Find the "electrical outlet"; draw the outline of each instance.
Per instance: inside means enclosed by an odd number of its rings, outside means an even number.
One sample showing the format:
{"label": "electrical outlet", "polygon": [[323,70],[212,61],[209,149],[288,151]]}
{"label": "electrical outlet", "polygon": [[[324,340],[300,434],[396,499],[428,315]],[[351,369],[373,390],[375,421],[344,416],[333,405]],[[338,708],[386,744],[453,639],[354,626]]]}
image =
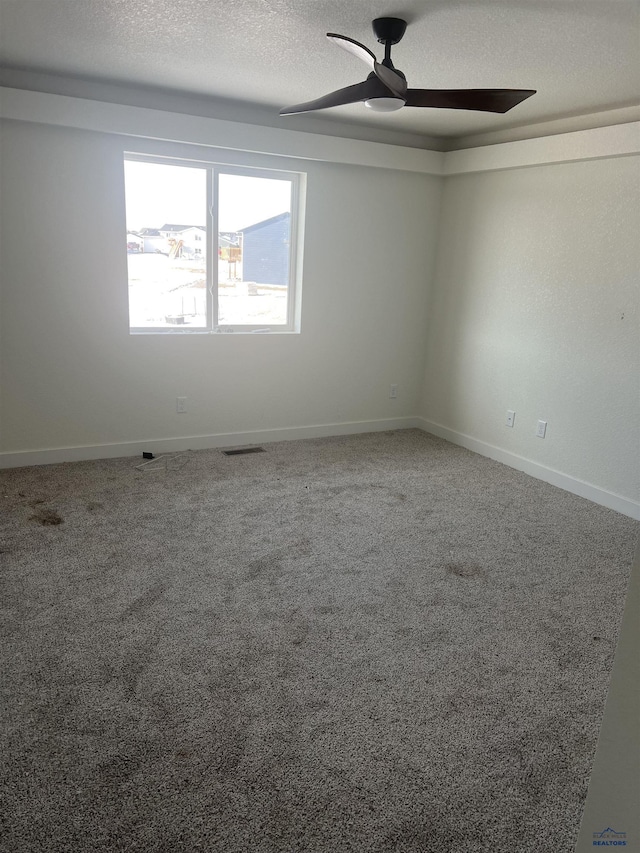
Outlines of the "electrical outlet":
{"label": "electrical outlet", "polygon": [[545,438],[546,432],[547,422],[543,420],[538,420],[536,432],[536,436],[541,438]]}
{"label": "electrical outlet", "polygon": [[514,427],[515,417],[515,411],[511,410],[508,410],[506,416],[506,426],[512,428]]}
{"label": "electrical outlet", "polygon": [[389,398],[393,399],[397,398],[397,391],[398,387],[397,384],[391,384]]}
{"label": "electrical outlet", "polygon": [[187,413],[187,397],[177,397],[176,409],[177,413]]}

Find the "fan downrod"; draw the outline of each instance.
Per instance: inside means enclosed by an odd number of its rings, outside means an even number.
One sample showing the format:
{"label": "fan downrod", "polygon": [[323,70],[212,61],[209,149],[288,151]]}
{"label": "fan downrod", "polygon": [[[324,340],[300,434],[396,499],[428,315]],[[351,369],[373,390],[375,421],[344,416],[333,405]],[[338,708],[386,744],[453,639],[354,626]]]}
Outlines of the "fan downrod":
{"label": "fan downrod", "polygon": [[407,22],[399,18],[387,17],[382,17],[373,20],[372,25],[374,33],[377,41],[385,45],[395,45],[401,40],[406,30]]}

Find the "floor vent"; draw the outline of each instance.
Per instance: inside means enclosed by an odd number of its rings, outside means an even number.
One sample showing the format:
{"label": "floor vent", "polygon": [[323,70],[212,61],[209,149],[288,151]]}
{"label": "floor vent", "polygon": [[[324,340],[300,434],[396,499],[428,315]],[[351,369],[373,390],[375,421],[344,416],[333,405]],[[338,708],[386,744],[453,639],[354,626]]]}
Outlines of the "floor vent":
{"label": "floor vent", "polygon": [[256,453],[265,452],[264,447],[247,447],[245,448],[234,449],[228,450],[223,450],[222,452],[224,455],[231,456],[249,454]]}

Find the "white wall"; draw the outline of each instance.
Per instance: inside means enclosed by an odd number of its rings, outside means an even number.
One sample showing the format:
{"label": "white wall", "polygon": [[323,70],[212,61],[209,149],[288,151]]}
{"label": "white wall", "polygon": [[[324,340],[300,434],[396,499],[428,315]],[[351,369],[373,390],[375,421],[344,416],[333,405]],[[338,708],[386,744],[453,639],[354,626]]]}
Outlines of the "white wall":
{"label": "white wall", "polygon": [[[421,415],[426,428],[554,482],[553,470],[634,502],[640,497],[639,451],[640,447],[640,339],[638,275],[640,268],[640,242],[638,238],[638,157],[621,157],[454,176],[446,179],[441,217],[437,267],[427,329],[428,349]],[[548,421],[547,437],[542,440],[534,435],[538,418]],[[515,429],[505,427],[506,409],[516,410]]]}
{"label": "white wall", "polygon": [[[122,154],[138,143],[122,136],[9,120],[2,125],[2,235],[0,348],[2,408],[0,426],[0,449],[9,463],[39,461],[43,458],[22,456],[20,452],[84,446],[104,446],[88,455],[109,455],[107,444],[145,442],[152,450],[162,440],[297,427],[365,422],[366,427],[404,422],[418,411],[424,357],[428,275],[433,263],[442,178],[402,171],[238,154],[240,161],[308,172],[301,335],[264,335],[130,336],[128,326]],[[176,396],[188,397],[188,414],[176,414]],[[389,400],[389,384],[399,384],[398,400]]]}

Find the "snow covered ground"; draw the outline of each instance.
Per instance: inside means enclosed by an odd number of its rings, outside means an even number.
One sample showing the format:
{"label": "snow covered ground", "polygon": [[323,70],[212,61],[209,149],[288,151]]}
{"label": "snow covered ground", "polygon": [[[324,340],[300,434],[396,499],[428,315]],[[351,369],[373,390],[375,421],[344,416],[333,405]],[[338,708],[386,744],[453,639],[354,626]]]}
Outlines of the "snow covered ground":
{"label": "snow covered ground", "polygon": [[[128,254],[130,326],[135,328],[183,326],[193,328],[204,328],[206,324],[206,264],[204,260],[170,259],[164,254]],[[222,260],[219,264],[218,305],[218,325],[237,324],[266,325],[287,323],[287,288],[228,280],[229,264]],[[241,275],[239,263],[237,272]]]}

